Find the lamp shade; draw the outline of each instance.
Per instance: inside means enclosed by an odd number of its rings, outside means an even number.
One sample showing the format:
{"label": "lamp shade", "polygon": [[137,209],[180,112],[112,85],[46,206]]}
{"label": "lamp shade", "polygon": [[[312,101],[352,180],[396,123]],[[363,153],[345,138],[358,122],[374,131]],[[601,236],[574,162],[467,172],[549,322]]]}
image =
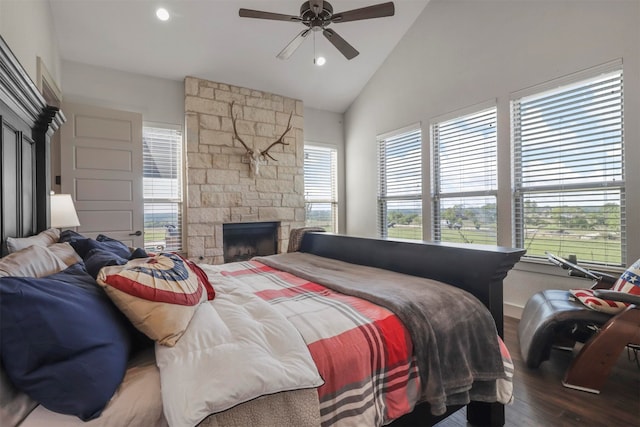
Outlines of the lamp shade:
{"label": "lamp shade", "polygon": [[72,227],[79,226],[80,224],[72,199],[70,194],[52,194],[50,199],[51,203],[51,227],[58,228]]}

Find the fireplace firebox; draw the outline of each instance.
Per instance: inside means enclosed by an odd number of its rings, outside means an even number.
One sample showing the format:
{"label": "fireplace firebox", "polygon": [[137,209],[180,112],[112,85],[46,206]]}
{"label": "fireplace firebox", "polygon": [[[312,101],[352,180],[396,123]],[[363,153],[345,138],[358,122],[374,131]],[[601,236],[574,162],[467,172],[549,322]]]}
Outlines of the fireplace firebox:
{"label": "fireplace firebox", "polygon": [[223,224],[223,254],[225,263],[247,260],[255,256],[262,256],[271,255],[277,253],[279,222],[258,222],[256,223],[233,223]]}

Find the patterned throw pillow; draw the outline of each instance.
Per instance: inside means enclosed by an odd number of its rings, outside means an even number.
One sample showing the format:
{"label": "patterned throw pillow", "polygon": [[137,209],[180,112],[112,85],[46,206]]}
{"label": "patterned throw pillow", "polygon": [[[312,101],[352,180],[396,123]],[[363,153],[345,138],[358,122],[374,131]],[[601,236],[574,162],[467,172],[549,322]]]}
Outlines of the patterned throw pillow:
{"label": "patterned throw pillow", "polygon": [[197,276],[200,283],[203,286],[207,293],[207,300],[213,300],[215,297],[215,291],[208,278],[207,274],[195,263],[186,258],[180,257],[190,268]]}
{"label": "patterned throw pillow", "polygon": [[[593,290],[587,289],[573,289],[569,291],[579,300],[588,307],[600,311],[612,314],[617,314],[626,308],[629,304],[621,302],[608,300],[596,297]],[[615,291],[628,293],[636,295],[640,295],[640,258],[626,270],[619,278],[611,289]]]}
{"label": "patterned throw pillow", "polygon": [[173,346],[183,334],[199,304],[207,299],[207,291],[201,284],[197,274],[176,254],[163,253],[153,257],[130,260],[124,265],[103,267],[97,277],[97,282],[104,287],[110,298],[129,319],[135,327],[152,339],[163,345]]}
{"label": "patterned throw pillow", "polygon": [[636,295],[640,295],[640,258],[635,263],[630,266],[619,278],[611,290],[619,291]]}
{"label": "patterned throw pillow", "polygon": [[611,314],[617,314],[626,308],[627,304],[620,302],[608,300],[594,296],[594,291],[590,289],[570,289],[571,294],[586,306],[592,309]]}

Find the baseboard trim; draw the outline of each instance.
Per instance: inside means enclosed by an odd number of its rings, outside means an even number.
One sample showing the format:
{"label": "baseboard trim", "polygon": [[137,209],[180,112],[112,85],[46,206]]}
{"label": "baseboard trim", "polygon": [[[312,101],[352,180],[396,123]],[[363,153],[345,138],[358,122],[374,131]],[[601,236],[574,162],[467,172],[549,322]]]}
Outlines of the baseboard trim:
{"label": "baseboard trim", "polygon": [[504,303],[504,315],[510,317],[518,319],[521,319],[523,310],[523,308],[525,307],[510,303]]}

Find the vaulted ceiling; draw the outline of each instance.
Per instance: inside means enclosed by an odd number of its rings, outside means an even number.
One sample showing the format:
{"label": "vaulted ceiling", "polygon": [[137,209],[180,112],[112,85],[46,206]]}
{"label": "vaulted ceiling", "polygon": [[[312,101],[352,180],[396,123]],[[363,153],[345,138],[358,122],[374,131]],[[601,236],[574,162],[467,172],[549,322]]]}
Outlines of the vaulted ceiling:
{"label": "vaulted ceiling", "polygon": [[[305,26],[300,23],[238,17],[239,7],[298,16],[302,2],[298,0],[50,0],[60,56],[65,60],[180,81],[187,75],[279,94],[303,100],[306,106],[336,112],[344,112],[423,10],[429,0],[395,0],[395,16],[335,24],[329,26],[361,53],[349,61],[319,32],[310,34],[289,60],[280,60],[275,57]],[[382,0],[332,0],[333,12],[341,12],[377,4]],[[168,21],[162,22],[155,17],[155,9],[162,6],[172,15]],[[314,65],[314,48],[316,55],[326,57],[327,63],[321,67]]]}

